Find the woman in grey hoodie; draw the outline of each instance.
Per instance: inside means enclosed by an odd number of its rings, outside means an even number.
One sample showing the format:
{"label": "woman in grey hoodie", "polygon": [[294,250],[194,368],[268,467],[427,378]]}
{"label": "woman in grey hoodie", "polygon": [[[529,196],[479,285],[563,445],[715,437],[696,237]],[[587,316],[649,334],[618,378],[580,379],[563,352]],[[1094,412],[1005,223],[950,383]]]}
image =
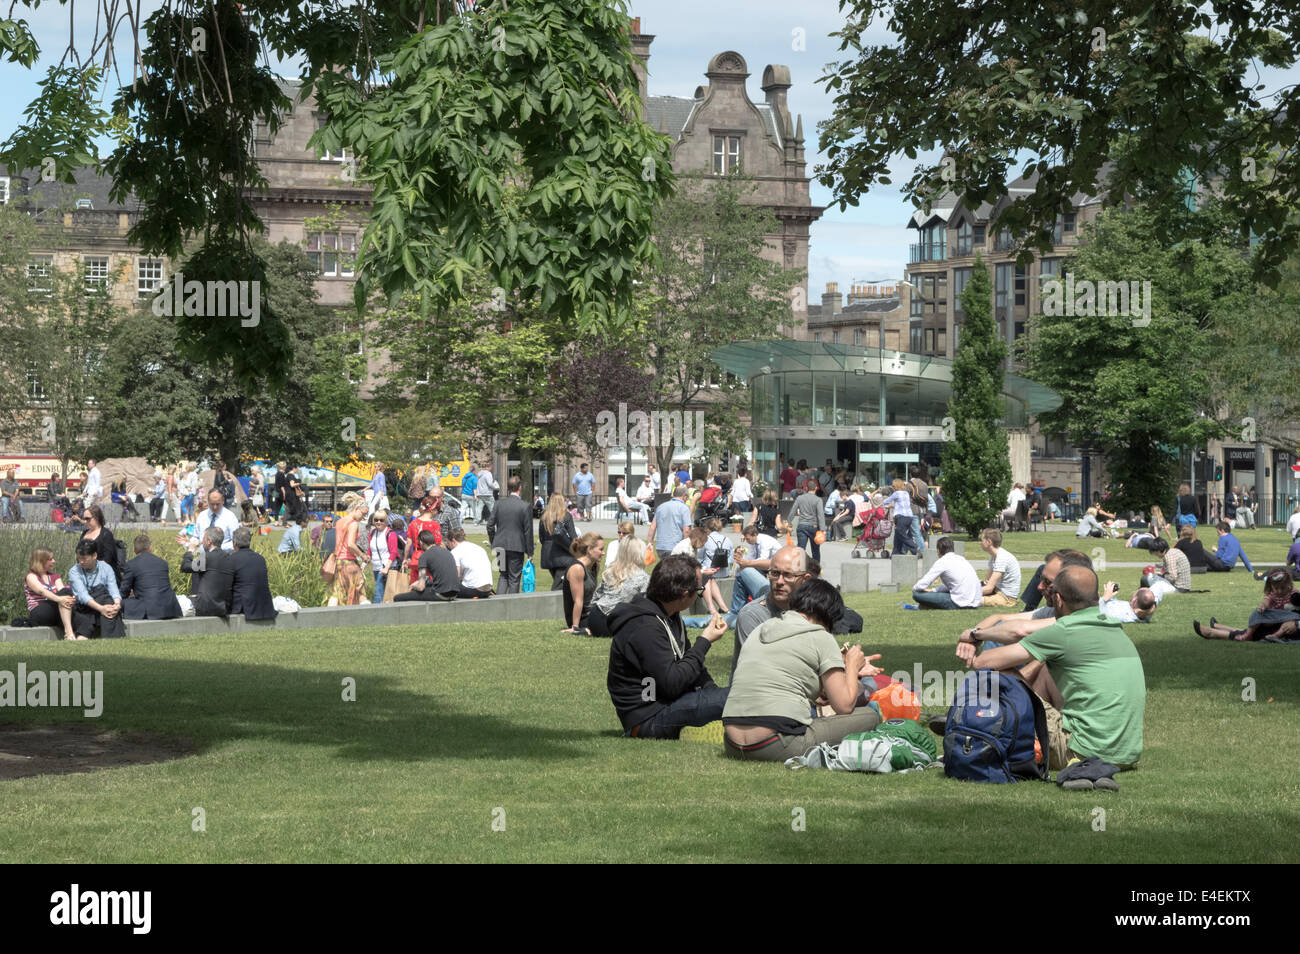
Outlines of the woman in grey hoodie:
{"label": "woman in grey hoodie", "polygon": [[[823,742],[836,744],[849,734],[870,731],[880,723],[880,715],[870,707],[855,708],[860,689],[859,678],[881,672],[871,664],[880,654],[866,657],[859,644],[841,650],[831,631],[844,609],[839,591],[825,580],[812,580],[799,587],[791,598],[789,611],[760,625],[745,642],[734,673],[723,716],[726,753],[733,758],[780,762],[802,755]],[[813,718],[816,700],[825,699],[837,713],[833,716]]]}

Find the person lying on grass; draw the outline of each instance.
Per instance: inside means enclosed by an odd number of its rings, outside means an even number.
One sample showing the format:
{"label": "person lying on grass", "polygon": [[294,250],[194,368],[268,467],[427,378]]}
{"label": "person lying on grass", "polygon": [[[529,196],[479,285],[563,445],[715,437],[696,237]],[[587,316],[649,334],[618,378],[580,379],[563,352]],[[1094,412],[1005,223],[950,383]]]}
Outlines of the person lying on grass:
{"label": "person lying on grass", "polygon": [[1159,602],[1151,588],[1141,587],[1136,589],[1129,602],[1123,602],[1117,599],[1120,587],[1118,583],[1109,580],[1103,590],[1103,594],[1099,607],[1102,613],[1123,623],[1149,622]]}
{"label": "person lying on grass", "polygon": [[[865,705],[859,708],[860,678],[882,672],[871,664],[881,655],[865,656],[860,644],[841,649],[831,632],[843,611],[843,600],[834,585],[816,578],[800,586],[791,597],[788,611],[761,624],[744,644],[723,713],[725,753],[734,759],[782,762],[803,755],[822,742],[837,744],[851,733],[871,731],[880,723],[880,713]],[[836,715],[813,719],[813,703],[829,703]]]}
{"label": "person lying on grass", "polygon": [[1262,641],[1280,643],[1300,642],[1300,593],[1296,592],[1289,572],[1284,569],[1270,571],[1265,578],[1264,599],[1250,617],[1246,629],[1232,629],[1219,623],[1213,616],[1208,627],[1203,627],[1198,620],[1193,622],[1194,631],[1203,638],[1239,641]]}
{"label": "person lying on grass", "polygon": [[1045,667],[1060,690],[1063,702],[1059,708],[1045,700],[1051,753],[1048,766],[1055,772],[1078,760],[1095,757],[1125,769],[1134,768],[1141,755],[1146,690],[1144,669],[1137,649],[1125,633],[1120,622],[1098,613],[1097,575],[1085,566],[1068,566],[1057,574],[1046,597],[1056,615],[1056,624],[1031,634],[1018,642],[982,652],[973,661],[974,668],[1011,671],[1036,662]]}
{"label": "person lying on grass", "polygon": [[677,739],[686,726],[704,726],[721,718],[729,689],[717,686],[705,666],[705,656],[714,643],[727,632],[726,622],[716,615],[694,643],[687,636],[681,615],[703,591],[698,561],[686,555],[668,555],[654,566],[645,596],[617,605],[607,619],[612,638],[607,679],[609,695],[627,736],[637,738]]}

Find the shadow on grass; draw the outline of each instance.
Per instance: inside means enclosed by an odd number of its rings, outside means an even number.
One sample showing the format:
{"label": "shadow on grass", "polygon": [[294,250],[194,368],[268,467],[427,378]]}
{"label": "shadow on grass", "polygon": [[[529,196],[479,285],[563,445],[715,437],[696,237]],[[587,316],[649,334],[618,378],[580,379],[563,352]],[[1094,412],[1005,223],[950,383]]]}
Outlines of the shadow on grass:
{"label": "shadow on grass", "polygon": [[[82,708],[0,708],[3,721],[16,725],[93,724],[96,728],[154,732],[188,742],[198,754],[231,741],[259,740],[280,744],[334,747],[336,757],[356,761],[417,761],[440,758],[551,761],[589,757],[588,741],[614,733],[592,730],[562,730],[512,722],[499,716],[465,711],[437,697],[395,687],[396,680],[374,674],[303,670],[266,665],[99,656],[80,661],[66,653],[35,653],[22,658],[28,672],[87,668],[103,670],[103,714],[95,720],[82,717]],[[355,701],[344,701],[345,680],[355,680]],[[4,659],[0,668],[15,670],[19,659]]]}

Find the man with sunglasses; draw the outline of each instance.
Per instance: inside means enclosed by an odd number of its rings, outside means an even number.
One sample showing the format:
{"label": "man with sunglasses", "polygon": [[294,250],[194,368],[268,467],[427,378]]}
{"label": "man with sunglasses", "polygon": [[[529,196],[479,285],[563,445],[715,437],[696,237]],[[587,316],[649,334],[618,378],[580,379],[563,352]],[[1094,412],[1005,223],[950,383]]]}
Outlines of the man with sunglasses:
{"label": "man with sunglasses", "polygon": [[729,689],[717,686],[705,666],[705,657],[712,645],[726,633],[726,623],[716,614],[697,640],[689,640],[681,615],[703,592],[698,562],[687,555],[669,555],[655,565],[645,595],[619,605],[609,614],[608,623],[612,638],[607,683],[609,694],[627,736],[639,738],[677,739],[686,726],[702,726],[721,719]]}
{"label": "man with sunglasses", "polygon": [[741,609],[736,621],[732,667],[733,676],[744,643],[751,633],[764,622],[787,611],[790,599],[798,588],[812,578],[808,568],[808,557],[805,549],[794,546],[786,546],[776,551],[771,557],[767,575],[770,588],[763,598],[753,600]]}
{"label": "man with sunglasses", "polygon": [[335,542],[335,516],[331,513],[324,513],[321,524],[312,530],[310,534],[313,546],[318,550],[323,561],[334,550]]}

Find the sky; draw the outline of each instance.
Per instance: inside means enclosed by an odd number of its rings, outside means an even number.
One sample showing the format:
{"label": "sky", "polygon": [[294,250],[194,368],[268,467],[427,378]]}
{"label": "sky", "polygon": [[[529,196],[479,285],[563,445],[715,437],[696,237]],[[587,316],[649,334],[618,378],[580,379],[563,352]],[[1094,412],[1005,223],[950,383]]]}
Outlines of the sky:
{"label": "sky", "polygon": [[[827,282],[838,282],[842,294],[855,281],[894,281],[902,276],[907,259],[907,247],[916,235],[905,227],[913,209],[896,185],[874,186],[858,204],[841,211],[831,203],[830,191],[815,182],[815,167],[824,159],[818,152],[817,125],[833,113],[832,98],[819,81],[829,64],[843,57],[830,33],[841,28],[845,20],[837,0],[713,0],[629,0],[630,15],[640,17],[642,33],[654,35],[649,64],[649,94],[692,97],[696,87],[707,82],[703,74],[712,56],[727,49],[743,55],[751,75],[747,82],[750,99],[762,103],[761,75],[768,64],[788,65],[793,85],[787,96],[791,114],[802,114],[812,202],[827,209],[810,230],[809,301],[818,302]],[[36,9],[17,14],[29,20],[44,53],[35,72],[10,63],[0,64],[0,142],[20,123],[23,109],[37,94],[36,80],[64,49],[68,34],[68,8],[48,1]],[[890,171],[893,184],[906,182],[919,164],[936,162],[939,155],[921,153],[915,161],[896,155]],[[76,6],[78,40],[83,47],[94,29],[94,8],[84,1]],[[1300,72],[1263,74],[1261,80],[1272,87],[1300,81]],[[867,41],[883,43],[892,40],[885,27],[877,21],[867,32]],[[297,76],[296,64],[282,64],[282,75]],[[147,0],[146,13],[157,8],[157,0]]]}

